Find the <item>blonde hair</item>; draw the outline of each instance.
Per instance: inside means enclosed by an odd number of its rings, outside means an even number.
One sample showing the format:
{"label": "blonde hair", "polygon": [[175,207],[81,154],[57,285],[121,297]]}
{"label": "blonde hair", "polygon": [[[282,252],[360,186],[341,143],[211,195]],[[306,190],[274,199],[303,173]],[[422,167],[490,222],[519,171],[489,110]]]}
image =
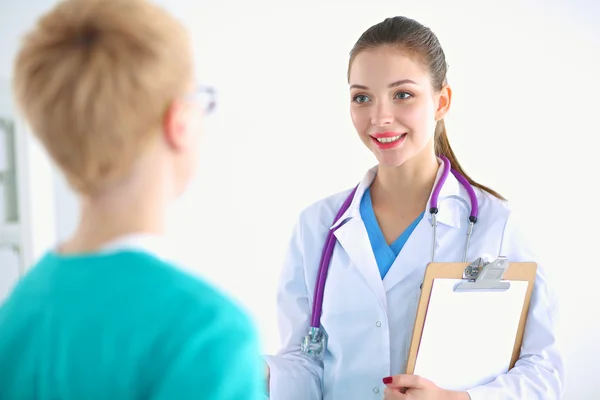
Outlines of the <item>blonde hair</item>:
{"label": "blonde hair", "polygon": [[17,103],[33,131],[76,191],[88,194],[106,189],[112,183],[127,176],[143,150],[159,132],[165,112],[172,101],[185,93],[192,79],[192,58],[187,33],[181,24],[161,8],[145,0],[65,0],[40,19],[34,29],[26,37],[16,58],[14,74],[14,89]]}

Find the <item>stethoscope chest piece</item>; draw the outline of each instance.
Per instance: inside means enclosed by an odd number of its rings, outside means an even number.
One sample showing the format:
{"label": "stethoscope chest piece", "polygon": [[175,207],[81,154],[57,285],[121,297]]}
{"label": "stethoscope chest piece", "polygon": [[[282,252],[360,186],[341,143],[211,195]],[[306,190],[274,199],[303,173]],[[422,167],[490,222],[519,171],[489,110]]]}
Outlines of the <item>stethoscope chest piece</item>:
{"label": "stethoscope chest piece", "polygon": [[322,332],[320,328],[310,327],[309,335],[305,336],[301,344],[302,353],[308,356],[313,359],[317,360],[321,360],[323,359],[326,347],[326,335]]}

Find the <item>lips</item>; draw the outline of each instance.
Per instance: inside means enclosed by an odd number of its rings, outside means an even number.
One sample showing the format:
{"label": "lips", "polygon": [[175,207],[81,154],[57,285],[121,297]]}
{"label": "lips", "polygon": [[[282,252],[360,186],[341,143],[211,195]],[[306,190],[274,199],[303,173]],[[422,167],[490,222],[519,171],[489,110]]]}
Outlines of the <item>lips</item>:
{"label": "lips", "polygon": [[378,133],[371,135],[371,138],[378,148],[383,150],[395,148],[401,145],[405,138],[408,133],[392,132],[385,132],[383,133]]}

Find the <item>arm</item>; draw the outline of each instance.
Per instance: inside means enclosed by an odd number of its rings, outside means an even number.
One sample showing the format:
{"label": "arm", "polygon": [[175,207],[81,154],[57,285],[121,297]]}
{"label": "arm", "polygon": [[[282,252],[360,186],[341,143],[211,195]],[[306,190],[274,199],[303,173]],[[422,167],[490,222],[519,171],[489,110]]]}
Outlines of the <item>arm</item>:
{"label": "arm", "polygon": [[[520,357],[517,361],[514,368],[490,383],[467,391],[472,400],[520,400],[537,399],[552,400],[561,398],[564,386],[564,366],[562,357],[556,345],[556,305],[554,291],[543,268],[538,264],[538,270],[530,304]],[[520,262],[537,261],[524,239],[512,215],[508,218],[499,255],[506,255],[509,261]]]}
{"label": "arm", "polygon": [[277,298],[279,330],[283,347],[276,356],[266,356],[265,358],[270,370],[270,377],[269,384],[271,400],[316,400],[322,398],[321,389],[322,363],[307,358],[301,353],[300,344],[303,338],[308,332],[311,314],[309,306],[309,301],[303,265],[302,236],[301,221],[295,227],[285,259],[280,281]]}

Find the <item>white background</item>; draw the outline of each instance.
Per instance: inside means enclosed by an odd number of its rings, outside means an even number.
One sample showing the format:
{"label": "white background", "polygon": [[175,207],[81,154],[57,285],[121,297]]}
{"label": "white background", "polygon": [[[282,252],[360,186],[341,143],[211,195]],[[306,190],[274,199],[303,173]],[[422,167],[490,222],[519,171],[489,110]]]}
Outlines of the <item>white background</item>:
{"label": "white background", "polygon": [[[265,352],[276,352],[279,342],[275,318],[275,293],[280,266],[293,223],[301,209],[322,197],[354,185],[375,161],[356,136],[349,119],[346,74],[348,51],[364,29],[386,17],[401,14],[413,17],[433,28],[443,44],[450,67],[449,79],[454,91],[453,107],[447,123],[451,142],[464,168],[476,179],[504,194],[524,218],[523,229],[528,233],[558,290],[561,312],[560,332],[568,369],[567,399],[593,399],[600,394],[594,381],[600,373],[600,319],[597,310],[600,303],[600,263],[597,255],[600,219],[597,212],[597,162],[592,161],[598,153],[600,77],[600,3],[591,0],[517,1],[370,1],[306,1],[302,3],[230,0],[223,1],[161,0],[166,7],[184,20],[194,37],[200,81],[216,86],[219,96],[218,112],[207,121],[203,144],[203,155],[197,180],[171,214],[169,238],[177,242],[178,257],[192,269],[224,288],[248,308],[260,328]],[[0,78],[8,83],[19,37],[55,0],[0,1]],[[53,194],[57,237],[62,240],[72,232],[77,216],[75,199],[56,173]],[[41,196],[33,200],[41,207],[50,204]]]}

